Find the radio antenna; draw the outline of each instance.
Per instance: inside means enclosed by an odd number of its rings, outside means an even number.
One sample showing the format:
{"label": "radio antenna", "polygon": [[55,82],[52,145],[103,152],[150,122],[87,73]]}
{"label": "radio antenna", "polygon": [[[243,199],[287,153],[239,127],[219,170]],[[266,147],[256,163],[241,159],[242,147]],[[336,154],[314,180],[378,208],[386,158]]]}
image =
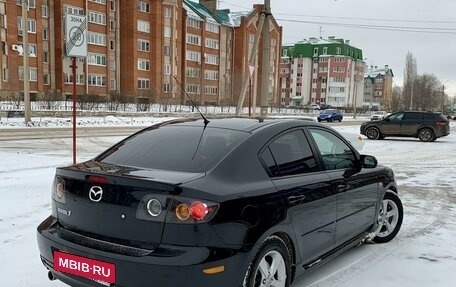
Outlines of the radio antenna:
{"label": "radio antenna", "polygon": [[188,94],[183,87],[179,81],[176,76],[173,75],[174,78],[180,87],[181,89],[185,94],[188,98],[192,104],[193,107],[196,108],[196,109],[201,116],[203,118],[205,127],[206,127],[209,122],[199,109],[193,100]]}

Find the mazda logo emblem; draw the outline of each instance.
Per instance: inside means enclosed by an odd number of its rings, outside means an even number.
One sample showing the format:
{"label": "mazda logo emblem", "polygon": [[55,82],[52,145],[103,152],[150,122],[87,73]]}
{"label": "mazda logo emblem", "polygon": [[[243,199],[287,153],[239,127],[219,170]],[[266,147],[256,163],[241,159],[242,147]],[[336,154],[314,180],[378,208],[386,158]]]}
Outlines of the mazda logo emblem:
{"label": "mazda logo emblem", "polygon": [[94,202],[98,202],[102,199],[103,191],[101,187],[99,186],[92,186],[89,192],[89,196],[90,200]]}

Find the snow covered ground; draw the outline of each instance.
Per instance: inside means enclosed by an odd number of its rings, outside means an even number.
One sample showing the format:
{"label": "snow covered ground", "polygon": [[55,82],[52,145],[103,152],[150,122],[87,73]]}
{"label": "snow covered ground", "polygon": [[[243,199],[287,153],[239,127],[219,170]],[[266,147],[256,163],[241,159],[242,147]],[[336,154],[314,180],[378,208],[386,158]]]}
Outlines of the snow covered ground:
{"label": "snow covered ground", "polygon": [[[415,286],[453,286],[456,279],[456,181],[456,161],[454,157],[456,149],[456,124],[452,123],[452,134],[433,143],[423,143],[415,139],[388,138],[381,141],[365,141],[362,153],[374,155],[381,164],[388,165],[394,169],[399,186],[399,193],[403,201],[405,213],[404,221],[401,231],[392,242],[380,245],[368,244],[352,249],[303,278],[296,279],[292,287],[317,286],[332,286],[355,287],[378,286],[400,287]],[[23,287],[67,286],[58,281],[50,282],[47,278],[47,272],[40,262],[36,239],[36,226],[50,214],[50,195],[51,185],[56,166],[69,165],[72,161],[71,148],[71,139],[47,139],[43,140],[11,141],[0,141],[0,277],[2,286]],[[89,159],[121,139],[120,137],[78,138],[78,161]],[[334,128],[344,132],[358,132],[359,126],[338,125]],[[47,126],[57,124],[51,121]]]}

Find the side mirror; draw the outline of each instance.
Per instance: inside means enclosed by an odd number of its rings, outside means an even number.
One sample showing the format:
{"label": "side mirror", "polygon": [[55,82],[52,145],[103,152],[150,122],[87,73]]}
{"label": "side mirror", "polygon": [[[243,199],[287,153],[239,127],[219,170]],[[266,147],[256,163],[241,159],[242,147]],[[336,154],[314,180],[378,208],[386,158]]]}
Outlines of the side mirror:
{"label": "side mirror", "polygon": [[367,155],[361,155],[360,157],[361,167],[366,168],[373,168],[377,167],[378,163],[377,159],[373,156]]}

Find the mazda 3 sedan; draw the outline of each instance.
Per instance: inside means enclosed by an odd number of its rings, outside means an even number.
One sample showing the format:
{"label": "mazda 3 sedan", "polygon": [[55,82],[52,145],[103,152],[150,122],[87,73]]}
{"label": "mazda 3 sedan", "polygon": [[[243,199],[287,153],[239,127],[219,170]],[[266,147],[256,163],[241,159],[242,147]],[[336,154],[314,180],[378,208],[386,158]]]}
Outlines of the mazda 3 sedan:
{"label": "mazda 3 sedan", "polygon": [[306,273],[343,251],[367,240],[379,243],[389,242],[397,235],[402,223],[403,211],[392,169],[378,165],[375,157],[359,154],[345,138],[329,127],[314,122],[298,120],[262,120],[233,118],[210,120],[177,120],[151,126],[125,139],[91,160],[56,170],[52,193],[52,214],[37,227],[37,236],[41,261],[48,270],[50,280],[58,279],[72,286],[115,286],[130,287],[171,286],[249,286],[289,286],[295,277]]}

